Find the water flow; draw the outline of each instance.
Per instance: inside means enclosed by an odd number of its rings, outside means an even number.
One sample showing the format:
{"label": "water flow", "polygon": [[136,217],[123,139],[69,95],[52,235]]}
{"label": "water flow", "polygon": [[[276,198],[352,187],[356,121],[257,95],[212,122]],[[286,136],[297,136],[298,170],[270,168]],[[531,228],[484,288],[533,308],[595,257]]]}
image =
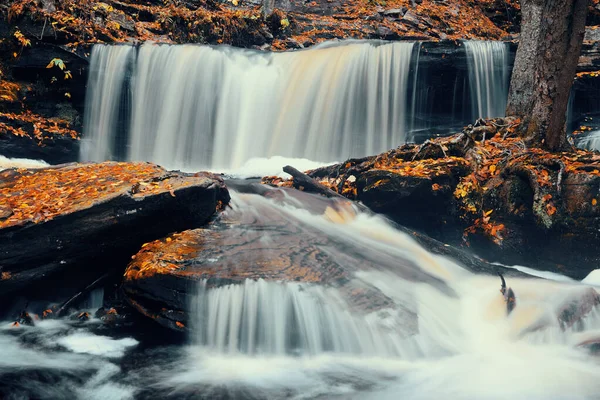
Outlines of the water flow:
{"label": "water flow", "polygon": [[464,41],[468,63],[470,91],[474,118],[482,118],[503,117],[505,113],[508,91],[509,68],[508,64],[509,60],[509,49],[507,44],[502,42],[486,41]]}
{"label": "water flow", "polygon": [[590,150],[600,150],[600,130],[596,131],[589,132],[583,139],[580,139],[576,142],[578,147]]}
{"label": "water flow", "polygon": [[116,141],[120,123],[120,110],[127,107],[123,97],[128,77],[128,71],[135,55],[135,48],[131,46],[93,46],[91,58],[91,64],[86,95],[84,126],[85,131],[81,149],[83,161],[97,161],[114,160],[123,149],[119,149]]}
{"label": "water flow", "polygon": [[[153,161],[169,167],[195,168],[199,167],[236,168],[251,158],[272,156],[305,157],[317,161],[331,161],[380,152],[404,143],[408,76],[413,43],[350,42],[343,45],[317,47],[306,51],[282,53],[264,53],[234,48],[185,45],[175,46],[144,44],[139,50],[133,64],[131,119],[127,159]],[[132,47],[96,45],[92,57],[85,134],[88,144],[81,153],[84,160],[103,160],[114,154],[115,120],[118,116],[116,109],[128,68],[129,54],[136,52]]]}
{"label": "water flow", "polygon": [[[396,398],[427,399],[447,395],[454,399],[543,399],[592,398],[599,388],[600,370],[595,359],[584,347],[600,340],[600,312],[593,309],[593,289],[577,282],[563,282],[511,277],[507,281],[517,295],[517,308],[508,316],[497,277],[473,274],[445,258],[431,254],[381,217],[363,214],[350,207],[331,204],[325,207],[299,197],[275,196],[271,199],[234,192],[232,206],[225,215],[239,223],[241,217],[251,215],[251,226],[262,233],[263,251],[243,254],[260,265],[271,255],[267,249],[280,247],[285,230],[270,234],[268,227],[274,220],[284,221],[284,225],[298,227],[297,235],[320,237],[321,248],[334,255],[340,266],[351,272],[344,282],[317,283],[251,280],[215,288],[201,281],[197,299],[194,343],[201,349],[190,351],[190,360],[171,382],[180,388],[190,385],[232,382],[268,391],[284,387],[308,397],[331,392],[333,386],[358,379],[364,385],[388,388],[368,394],[361,394],[361,398]],[[353,296],[375,291],[389,300],[386,306],[364,310],[352,303]],[[564,313],[574,315],[592,305],[573,322],[564,319]],[[407,334],[406,325],[416,324],[417,329]],[[367,295],[366,300],[375,304],[377,296]]]}
{"label": "water flow", "polygon": [[236,354],[285,356],[289,354],[294,355],[316,355],[328,352],[348,354],[365,354],[385,356],[395,355],[400,356],[402,336],[375,324],[365,323],[364,319],[356,318],[350,313],[344,301],[335,290],[328,290],[318,286],[287,282],[268,282],[261,279],[257,281],[247,280],[242,284],[230,285],[214,289],[202,289],[198,296],[197,311],[202,322],[199,326],[198,343],[222,353]]}

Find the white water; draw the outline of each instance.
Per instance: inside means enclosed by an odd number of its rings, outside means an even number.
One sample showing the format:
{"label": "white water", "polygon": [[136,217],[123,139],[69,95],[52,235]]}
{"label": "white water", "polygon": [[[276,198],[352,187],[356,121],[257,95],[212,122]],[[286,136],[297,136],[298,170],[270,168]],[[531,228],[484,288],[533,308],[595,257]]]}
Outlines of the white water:
{"label": "white water", "polygon": [[[71,327],[60,321],[41,321],[35,328],[0,326],[0,342],[6,349],[0,360],[0,394],[5,372],[51,371],[58,377],[76,374],[81,381],[49,387],[29,378],[26,393],[51,392],[43,398],[132,398],[140,392],[147,398],[311,399],[316,398],[357,399],[416,399],[449,398],[455,400],[511,399],[536,400],[596,399],[600,388],[600,367],[597,356],[582,344],[600,341],[600,311],[596,309],[568,328],[561,326],[557,317],[566,306],[577,306],[596,283],[596,272],[583,282],[507,277],[507,283],[516,292],[517,306],[508,317],[497,276],[475,275],[443,257],[429,253],[381,217],[363,214],[348,204],[303,195],[263,197],[233,192],[232,207],[223,216],[228,225],[247,228],[243,236],[262,244],[255,251],[222,258],[199,259],[199,262],[218,263],[228,266],[268,263],[271,252],[290,232],[317,244],[316,248],[350,274],[348,280],[327,285],[259,280],[213,288],[203,281],[192,307],[195,317],[191,342],[178,353],[155,351],[138,355],[138,360],[122,372],[117,361],[136,348],[137,341],[130,338],[112,338],[87,331],[92,322]],[[390,301],[384,306],[365,311],[352,301],[357,290],[372,293],[365,298],[372,303],[382,295]]]}
{"label": "white water", "polygon": [[42,168],[48,166],[49,164],[41,160],[37,160],[20,158],[8,158],[0,155],[0,170],[11,168]]}
{"label": "white water", "polygon": [[600,130],[598,131],[594,131],[587,134],[585,138],[578,141],[577,143],[578,147],[591,150],[600,150]]}
{"label": "white water", "polygon": [[467,54],[469,73],[469,83],[472,100],[473,114],[475,118],[484,118],[501,117],[505,115],[506,104],[508,95],[509,69],[508,63],[509,51],[508,44],[503,42],[485,41],[466,41],[464,43]]}
{"label": "white water", "polygon": [[[198,390],[208,393],[211,387],[226,387],[266,398],[303,398],[328,397],[380,399],[427,399],[444,397],[454,399],[594,399],[600,389],[600,366],[596,357],[579,344],[600,339],[600,311],[595,310],[571,327],[562,328],[557,316],[565,306],[579,304],[591,288],[578,282],[550,281],[532,278],[506,278],[517,295],[517,306],[509,317],[500,291],[500,280],[495,276],[475,275],[445,258],[428,253],[405,234],[395,229],[380,217],[361,214],[345,206],[335,206],[322,213],[312,204],[288,196],[277,201],[233,193],[233,210],[226,211],[234,221],[241,215],[253,215],[252,226],[261,232],[266,250],[241,255],[259,263],[269,258],[268,247],[277,246],[278,235],[269,232],[269,221],[283,219],[300,229],[299,235],[319,234],[336,241],[323,241],[323,246],[334,254],[344,254],[339,263],[353,272],[351,285],[378,290],[392,300],[393,306],[373,312],[361,312],[351,305],[342,288],[295,282],[253,281],[211,289],[201,283],[195,307],[197,319],[187,362],[161,375],[161,387],[172,387],[175,394]],[[408,334],[404,328],[414,322],[403,308],[417,313],[418,334]],[[411,267],[421,272],[416,279],[407,280],[407,272]],[[452,290],[448,293],[433,281],[439,279]],[[377,269],[372,268],[374,260],[378,260]]]}
{"label": "white water", "polygon": [[93,50],[87,108],[82,159],[97,161],[113,157],[118,111],[127,72],[133,70],[131,81],[132,111],[126,159],[152,161],[174,168],[210,167],[215,168],[236,168],[251,158],[278,156],[304,158],[325,162],[377,153],[402,144],[405,136],[407,82],[413,43],[350,42],[343,45],[317,47],[306,51],[282,53],[264,53],[227,47],[142,45],[134,58],[135,49],[127,46],[95,46]]}
{"label": "white water", "polygon": [[84,126],[84,140],[82,140],[81,150],[84,161],[103,161],[116,159],[117,144],[115,141],[118,130],[119,108],[125,105],[122,98],[129,67],[135,56],[135,48],[131,46],[94,46],[92,53],[93,66],[90,70],[86,95]]}

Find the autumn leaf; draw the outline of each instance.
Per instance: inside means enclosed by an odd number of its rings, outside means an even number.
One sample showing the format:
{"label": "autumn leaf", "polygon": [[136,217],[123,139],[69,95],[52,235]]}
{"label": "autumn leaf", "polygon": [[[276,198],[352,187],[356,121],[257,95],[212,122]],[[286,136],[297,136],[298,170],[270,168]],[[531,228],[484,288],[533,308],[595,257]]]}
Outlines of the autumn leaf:
{"label": "autumn leaf", "polygon": [[53,58],[46,67],[47,69],[52,68],[55,66],[59,67],[62,71],[63,70],[67,67],[66,66],[62,59],[57,58]]}

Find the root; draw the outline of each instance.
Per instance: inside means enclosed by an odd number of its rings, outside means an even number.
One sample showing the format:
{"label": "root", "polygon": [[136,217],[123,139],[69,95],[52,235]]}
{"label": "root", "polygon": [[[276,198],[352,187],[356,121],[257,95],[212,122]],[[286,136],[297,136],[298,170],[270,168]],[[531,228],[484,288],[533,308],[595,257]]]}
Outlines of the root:
{"label": "root", "polygon": [[428,146],[432,146],[439,147],[443,153],[444,157],[447,157],[447,154],[444,148],[441,144],[433,142],[433,141],[428,139],[419,147],[417,151],[413,156],[411,161],[414,161],[419,154]]}

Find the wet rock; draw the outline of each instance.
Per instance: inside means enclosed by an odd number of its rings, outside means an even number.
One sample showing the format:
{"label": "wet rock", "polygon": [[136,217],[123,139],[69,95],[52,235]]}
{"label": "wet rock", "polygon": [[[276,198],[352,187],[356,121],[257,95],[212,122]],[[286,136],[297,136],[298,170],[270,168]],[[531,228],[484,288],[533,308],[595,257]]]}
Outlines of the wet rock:
{"label": "wet rock", "polygon": [[[364,270],[376,271],[381,267],[376,261],[378,252],[361,251],[343,247],[332,238],[308,226],[290,222],[284,215],[263,205],[256,206],[258,215],[252,212],[230,213],[224,214],[208,228],[184,231],[147,244],[138,252],[126,270],[122,287],[130,304],[143,314],[174,330],[187,330],[190,325],[189,306],[197,292],[199,282],[203,281],[207,289],[243,283],[247,280],[262,280],[274,282],[293,282],[335,288],[343,299],[355,312],[365,314],[391,308],[406,317],[406,332],[415,332],[416,313],[397,305],[386,295],[378,289],[353,278],[356,271]],[[443,290],[451,292],[442,282],[417,269],[402,266],[407,260],[389,260],[409,280],[427,281]],[[304,195],[303,202],[315,198],[314,208],[322,208],[334,219],[336,214],[330,207],[336,207],[337,201],[324,199],[318,196]],[[284,194],[279,191],[272,191],[271,195]]]}
{"label": "wet rock", "polygon": [[21,325],[30,326],[34,326],[35,324],[33,319],[29,313],[25,311],[22,311],[19,316],[15,322],[15,326]]}
{"label": "wet rock", "polygon": [[581,326],[585,317],[591,313],[594,309],[600,305],[600,296],[596,290],[592,288],[585,288],[583,289],[576,289],[565,298],[557,312],[559,324],[560,323],[562,329],[570,328],[574,326]]}
{"label": "wet rock", "polygon": [[128,31],[133,32],[135,31],[135,25],[134,21],[125,14],[123,13],[113,12],[108,15],[108,20],[118,24],[120,28]]}
{"label": "wet rock", "polygon": [[[506,153],[499,150],[506,142],[498,136],[494,138],[488,131],[486,144],[498,156],[489,164],[492,169],[474,171],[472,167],[479,162],[477,150],[461,150],[455,146],[467,137],[459,135],[426,143],[420,146],[406,145],[378,156],[349,160],[342,164],[321,168],[308,174],[352,199],[359,200],[373,211],[384,214],[398,223],[454,246],[468,246],[485,259],[549,270],[581,280],[600,263],[600,256],[595,250],[600,243],[600,176],[598,172],[598,154],[581,152],[570,154],[533,153],[531,158],[505,165]],[[470,128],[474,131],[494,129],[486,125]]]}
{"label": "wet rock", "polygon": [[[79,291],[102,274],[123,268],[132,255],[143,243],[171,232],[202,226],[222,206],[228,202],[229,196],[222,180],[209,173],[188,174],[167,171],[150,163],[122,163],[109,162],[98,164],[73,164],[37,170],[7,170],[0,172],[0,202],[13,213],[0,220],[0,269],[2,273],[0,281],[0,298],[3,302],[5,311],[10,311],[10,305],[17,296],[64,299]],[[62,285],[55,285],[53,280],[60,280]]]}
{"label": "wet rock", "polygon": [[41,145],[36,139],[29,137],[17,136],[10,133],[0,134],[0,154],[9,158],[24,158],[44,161],[51,164],[60,164],[77,161],[80,143],[78,139],[58,135],[45,138]]}
{"label": "wet rock", "polygon": [[71,319],[76,320],[83,322],[88,321],[90,318],[90,314],[87,312],[79,312],[81,313],[77,313],[72,316],[71,315]]}

